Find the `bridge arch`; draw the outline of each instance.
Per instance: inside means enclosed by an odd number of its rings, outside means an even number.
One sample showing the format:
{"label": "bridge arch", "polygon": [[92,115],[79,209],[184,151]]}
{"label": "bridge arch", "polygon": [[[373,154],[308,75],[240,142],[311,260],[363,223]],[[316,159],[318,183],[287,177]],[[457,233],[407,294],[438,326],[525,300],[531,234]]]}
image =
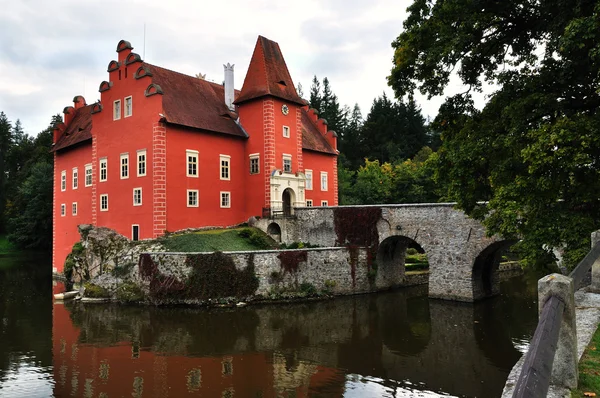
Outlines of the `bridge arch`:
{"label": "bridge arch", "polygon": [[471,275],[473,290],[473,299],[477,300],[493,296],[499,294],[499,277],[497,272],[503,253],[517,241],[515,240],[499,240],[490,244],[486,247],[475,257]]}
{"label": "bridge arch", "polygon": [[419,253],[426,253],[426,251],[420,243],[409,237],[398,234],[394,234],[388,236],[379,243],[375,259],[377,266],[377,274],[375,279],[375,283],[378,288],[389,288],[401,285],[404,281],[406,272],[406,258],[408,249],[413,248]]}
{"label": "bridge arch", "polygon": [[281,229],[280,225],[275,222],[272,222],[268,225],[267,230],[267,234],[271,236],[277,243],[281,242]]}

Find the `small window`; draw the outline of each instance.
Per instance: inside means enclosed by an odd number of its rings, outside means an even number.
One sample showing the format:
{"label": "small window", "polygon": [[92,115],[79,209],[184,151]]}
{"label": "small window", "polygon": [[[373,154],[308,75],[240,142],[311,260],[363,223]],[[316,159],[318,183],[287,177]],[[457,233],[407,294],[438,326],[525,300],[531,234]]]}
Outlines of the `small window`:
{"label": "small window", "polygon": [[116,100],[115,102],[114,100],[113,115],[113,120],[117,120],[121,118],[121,102],[120,100]]}
{"label": "small window", "polygon": [[259,162],[260,159],[259,154],[251,154],[250,157],[250,174],[259,174],[260,171]]}
{"label": "small window", "polygon": [[313,207],[313,202],[312,200],[308,200],[307,198],[306,202],[306,206],[309,207]]}
{"label": "small window", "polygon": [[305,186],[306,190],[312,190],[313,188],[313,174],[312,170],[305,170],[306,182]]}
{"label": "small window", "polygon": [[77,202],[73,202],[72,205],[72,215],[75,216],[77,215]]}
{"label": "small window", "polygon": [[132,225],[132,241],[138,241],[139,239],[139,225]]}
{"label": "small window", "polygon": [[99,162],[100,170],[100,182],[104,182],[107,181],[107,158],[101,158]]}
{"label": "small window", "polygon": [[321,206],[323,207],[327,207],[328,205],[328,201],[321,201]]}
{"label": "small window", "polygon": [[63,170],[61,173],[61,191],[66,191],[66,170]]}
{"label": "small window", "polygon": [[78,187],[78,169],[76,166],[72,171],[72,187],[73,189],[77,189]]}
{"label": "small window", "polygon": [[231,357],[224,357],[222,361],[222,372],[223,376],[232,375],[233,373],[233,358]]}
{"label": "small window", "polygon": [[230,180],[230,156],[226,155],[220,155],[220,179],[223,180]]}
{"label": "small window", "polygon": [[327,191],[328,189],[328,176],[327,172],[321,172],[321,191]]}
{"label": "small window", "polygon": [[187,174],[185,174],[189,177],[198,177],[198,151],[192,150],[187,150],[186,152],[187,170]]}
{"label": "small window", "polygon": [[128,117],[132,115],[132,97],[130,96],[124,99],[125,102],[124,117]]}
{"label": "small window", "polygon": [[221,197],[221,208],[229,208],[231,207],[230,196],[230,192],[222,192],[220,193]]}
{"label": "small window", "polygon": [[121,179],[127,179],[129,176],[129,166],[128,168],[129,160],[129,156],[127,153],[125,154],[120,155],[121,173]]}
{"label": "small window", "polygon": [[66,204],[61,204],[61,216],[63,216],[63,218],[66,214]]}
{"label": "small window", "polygon": [[187,207],[198,207],[198,190],[187,190]]}
{"label": "small window", "polygon": [[87,164],[86,166],[85,164],[85,186],[88,187],[92,185],[92,166],[91,164]]}
{"label": "small window", "polygon": [[286,173],[291,173],[292,171],[292,159],[291,155],[287,154],[284,154],[283,157],[283,171]]}
{"label": "small window", "polygon": [[145,176],[146,174],[146,150],[140,150],[138,151],[137,152],[137,175],[138,177]]}
{"label": "small window", "polygon": [[108,194],[103,194],[101,195],[100,196],[100,211],[108,211]]}
{"label": "small window", "polygon": [[287,126],[283,126],[283,137],[288,138],[290,137],[290,128]]}
{"label": "small window", "polygon": [[139,188],[134,188],[133,191],[133,205],[136,206],[141,206],[142,204],[142,189],[141,187]]}

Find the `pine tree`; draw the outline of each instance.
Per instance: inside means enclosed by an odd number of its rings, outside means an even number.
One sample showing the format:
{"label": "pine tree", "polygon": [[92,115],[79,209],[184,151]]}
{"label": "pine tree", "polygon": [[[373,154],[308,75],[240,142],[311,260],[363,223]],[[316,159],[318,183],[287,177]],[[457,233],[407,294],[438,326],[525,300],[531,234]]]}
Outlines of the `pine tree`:
{"label": "pine tree", "polygon": [[12,134],[13,130],[10,122],[4,112],[0,112],[0,233],[5,232],[5,215],[4,217],[7,197],[7,183],[6,174],[8,167],[8,155],[12,141]]}
{"label": "pine tree", "polygon": [[320,83],[316,75],[313,77],[312,84],[310,90],[310,96],[309,103],[310,107],[314,109],[319,113],[321,113],[321,106],[322,100],[321,87]]}

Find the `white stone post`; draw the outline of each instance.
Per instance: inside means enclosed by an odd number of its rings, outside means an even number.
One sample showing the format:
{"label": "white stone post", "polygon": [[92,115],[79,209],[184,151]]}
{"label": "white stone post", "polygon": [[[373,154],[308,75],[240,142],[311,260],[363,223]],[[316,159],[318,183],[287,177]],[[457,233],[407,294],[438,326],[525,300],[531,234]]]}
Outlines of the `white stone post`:
{"label": "white stone post", "polygon": [[559,274],[551,274],[541,278],[538,282],[538,297],[539,313],[541,314],[546,300],[552,296],[557,296],[565,305],[561,323],[558,341],[552,369],[551,384],[565,387],[572,389],[577,387],[578,377],[577,338],[575,311],[574,286],[573,280],[566,276]]}

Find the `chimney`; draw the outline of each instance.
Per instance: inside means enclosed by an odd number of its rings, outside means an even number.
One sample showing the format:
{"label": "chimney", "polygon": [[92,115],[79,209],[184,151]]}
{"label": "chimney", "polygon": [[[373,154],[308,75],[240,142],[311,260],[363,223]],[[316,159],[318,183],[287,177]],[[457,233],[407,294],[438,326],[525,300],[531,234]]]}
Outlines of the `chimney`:
{"label": "chimney", "polygon": [[224,93],[225,103],[230,110],[234,111],[235,107],[233,103],[234,99],[234,65],[226,64],[228,65],[223,65],[224,67],[225,80],[224,89]]}

